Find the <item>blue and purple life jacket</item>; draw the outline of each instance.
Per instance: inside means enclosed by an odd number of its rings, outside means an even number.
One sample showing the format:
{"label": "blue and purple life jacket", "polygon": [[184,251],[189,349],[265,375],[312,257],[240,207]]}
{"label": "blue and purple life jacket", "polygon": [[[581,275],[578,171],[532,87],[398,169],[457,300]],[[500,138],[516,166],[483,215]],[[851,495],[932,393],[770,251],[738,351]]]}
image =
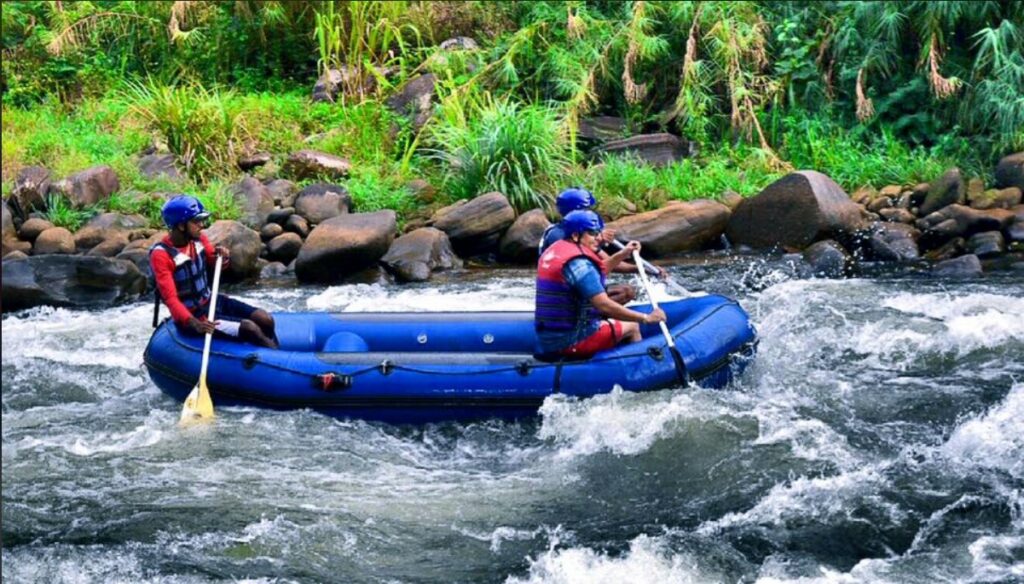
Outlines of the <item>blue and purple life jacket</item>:
{"label": "blue and purple life jacket", "polygon": [[[170,257],[174,264],[173,278],[179,300],[193,313],[208,302],[211,296],[210,284],[208,278],[206,254],[201,243],[190,241],[197,253],[194,258],[164,241],[160,241],[151,246],[149,252],[151,256],[157,248],[164,250]],[[154,285],[154,289],[159,298],[159,289]]]}
{"label": "blue and purple life jacket", "polygon": [[602,260],[595,252],[569,240],[560,240],[551,245],[539,258],[536,285],[535,318],[535,331],[568,331],[575,330],[586,323],[600,318],[600,314],[591,304],[588,298],[582,298],[565,280],[562,270],[568,262],[579,257],[583,257],[591,261],[601,274],[601,282],[604,287],[606,274]]}

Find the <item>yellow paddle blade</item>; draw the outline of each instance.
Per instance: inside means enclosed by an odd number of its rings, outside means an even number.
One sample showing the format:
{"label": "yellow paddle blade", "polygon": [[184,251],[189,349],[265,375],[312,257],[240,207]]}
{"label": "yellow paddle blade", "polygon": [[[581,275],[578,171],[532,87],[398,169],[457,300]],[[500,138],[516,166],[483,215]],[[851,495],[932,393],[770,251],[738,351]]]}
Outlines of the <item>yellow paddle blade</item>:
{"label": "yellow paddle blade", "polygon": [[213,405],[209,390],[206,385],[205,379],[201,379],[186,398],[183,407],[180,420],[180,425],[189,425],[198,422],[212,421],[214,417]]}

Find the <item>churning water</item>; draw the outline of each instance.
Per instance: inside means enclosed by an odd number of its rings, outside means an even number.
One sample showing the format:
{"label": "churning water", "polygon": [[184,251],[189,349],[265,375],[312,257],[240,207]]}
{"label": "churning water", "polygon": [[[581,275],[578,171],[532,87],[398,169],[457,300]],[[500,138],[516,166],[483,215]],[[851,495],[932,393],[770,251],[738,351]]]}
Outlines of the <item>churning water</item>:
{"label": "churning water", "polygon": [[[967,283],[940,282],[908,273],[849,280],[800,279],[780,259],[677,265],[671,271],[683,284],[737,297],[750,312],[762,335],[757,361],[735,386],[724,391],[681,390],[636,394],[618,392],[580,402],[552,396],[535,419],[407,426],[336,420],[312,412],[222,408],[213,426],[182,430],[176,425],[181,405],[160,393],[140,366],[152,309],[146,302],[103,311],[40,309],[4,316],[2,344],[3,582],[199,582],[215,580],[372,582],[1024,582],[1024,278],[1000,276]],[[505,271],[457,275],[443,282],[416,286],[349,285],[326,288],[260,288],[234,291],[243,298],[274,310],[491,310],[531,308],[531,274]]]}

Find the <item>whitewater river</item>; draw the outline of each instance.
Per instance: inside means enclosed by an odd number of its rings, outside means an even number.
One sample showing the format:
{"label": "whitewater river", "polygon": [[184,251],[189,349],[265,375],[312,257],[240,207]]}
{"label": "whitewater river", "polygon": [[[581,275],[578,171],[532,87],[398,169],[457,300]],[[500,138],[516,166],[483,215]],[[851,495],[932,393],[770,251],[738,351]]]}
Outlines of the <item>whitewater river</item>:
{"label": "whitewater river", "polygon": [[[782,260],[749,259],[727,264],[678,264],[670,270],[683,284],[738,297],[762,335],[757,361],[734,387],[724,390],[668,390],[644,394],[616,393],[584,401],[550,397],[535,419],[405,426],[332,419],[312,412],[221,408],[211,428],[178,429],[179,404],[159,392],[140,365],[152,318],[149,302],[96,311],[39,309],[2,317],[2,576],[4,582],[202,582],[214,580],[360,582],[1024,582],[1024,276],[992,276],[973,282],[936,281],[915,273],[878,274],[851,280],[802,279]],[[533,283],[527,271],[470,272],[418,286],[356,285],[299,289],[268,287],[233,290],[241,298],[275,310],[492,310],[532,308]]]}

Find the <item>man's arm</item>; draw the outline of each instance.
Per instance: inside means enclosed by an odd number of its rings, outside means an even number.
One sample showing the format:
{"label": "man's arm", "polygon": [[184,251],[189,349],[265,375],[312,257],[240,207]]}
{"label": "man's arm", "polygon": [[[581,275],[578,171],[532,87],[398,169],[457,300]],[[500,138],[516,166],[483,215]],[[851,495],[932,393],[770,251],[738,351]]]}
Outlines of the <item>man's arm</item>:
{"label": "man's arm", "polygon": [[[621,260],[614,268],[609,270],[610,272],[619,273],[639,273],[637,268],[631,261]],[[603,250],[599,250],[598,254],[605,263],[611,256]]]}
{"label": "man's arm", "polygon": [[[630,261],[623,260],[618,265],[613,268],[609,268],[609,272],[622,273],[639,273],[641,268]],[[659,279],[664,280],[669,275],[663,267],[647,262],[648,266],[658,273],[654,274]],[[613,239],[610,240],[606,239],[606,245],[611,249],[617,249],[622,250],[624,245]],[[605,259],[610,257],[603,247],[598,253],[601,258]]]}
{"label": "man's arm", "polygon": [[632,310],[612,300],[606,293],[603,292],[590,298],[591,303],[602,315],[622,321],[627,322],[636,322],[646,324],[651,324],[664,321],[667,316],[660,308],[648,314]]}
{"label": "man's arm", "polygon": [[163,303],[168,307],[172,318],[176,323],[184,325],[193,317],[191,313],[178,297],[173,277],[174,265],[173,261],[166,251],[159,249],[151,252],[150,262],[156,285]]}
{"label": "man's arm", "polygon": [[634,241],[630,241],[619,251],[607,257],[604,261],[605,269],[609,272],[618,271],[618,266],[632,254],[633,250],[639,251],[640,247],[639,242]]}
{"label": "man's arm", "polygon": [[222,257],[222,268],[225,269],[230,265],[230,251],[227,247],[219,246],[214,246],[207,236],[205,232],[200,234],[200,242],[206,254],[207,265],[210,266],[211,274],[216,261],[216,256],[219,255]]}
{"label": "man's arm", "polygon": [[583,296],[590,299],[591,304],[604,316],[628,322],[654,323],[665,319],[665,313],[659,309],[650,314],[646,314],[629,309],[611,300],[603,288],[597,268],[588,259],[578,258],[567,263],[563,270],[563,274],[568,282]]}

